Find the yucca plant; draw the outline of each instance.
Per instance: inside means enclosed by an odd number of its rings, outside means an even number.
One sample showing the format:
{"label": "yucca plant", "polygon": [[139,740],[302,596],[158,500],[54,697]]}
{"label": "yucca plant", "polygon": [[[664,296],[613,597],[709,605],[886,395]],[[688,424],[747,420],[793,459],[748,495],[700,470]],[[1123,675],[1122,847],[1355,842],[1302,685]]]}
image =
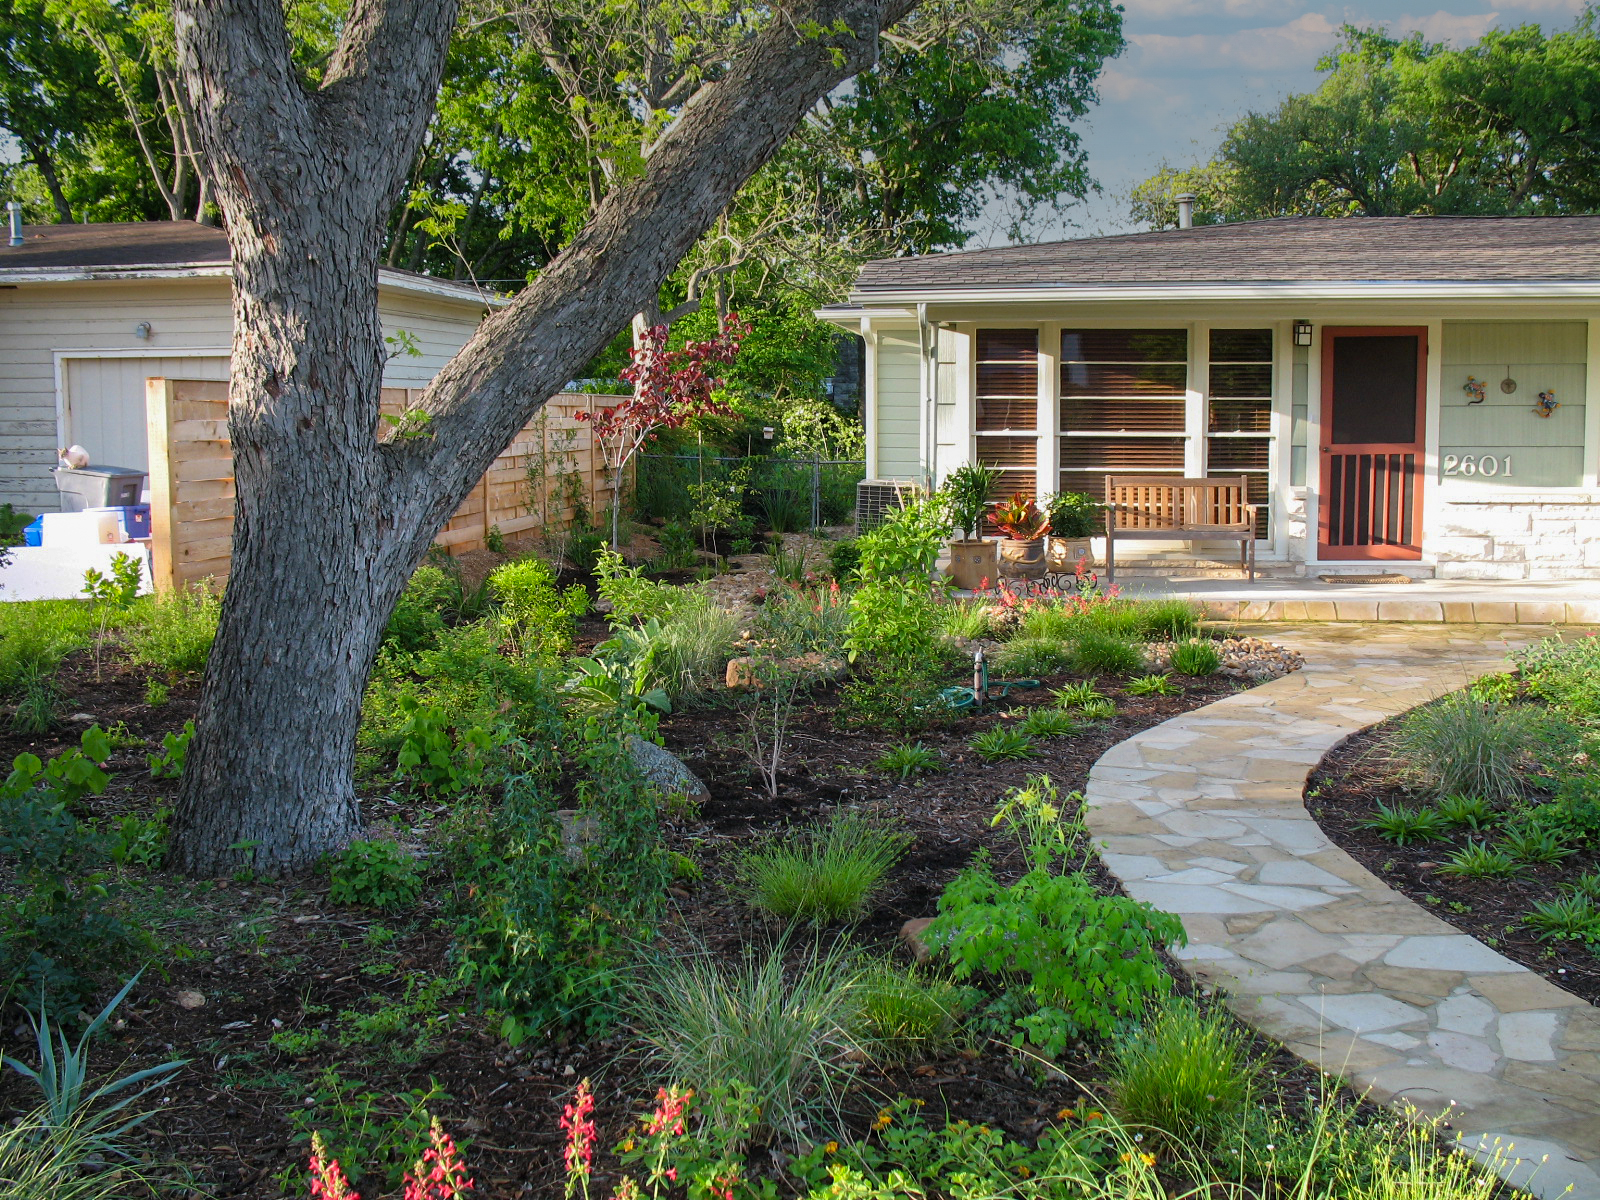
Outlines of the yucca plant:
{"label": "yucca plant", "polygon": [[987,762],[1028,760],[1038,757],[1039,752],[1032,738],[1019,729],[1003,726],[998,726],[974,737],[968,743],[970,748]]}
{"label": "yucca plant", "polygon": [[1517,862],[1527,864],[1550,864],[1558,862],[1576,853],[1575,849],[1555,830],[1530,828],[1525,826],[1514,826],[1504,831],[1499,841],[1499,848]]}
{"label": "yucca plant", "polygon": [[1453,793],[1440,799],[1435,808],[1442,820],[1453,828],[1480,831],[1493,824],[1499,815],[1484,797],[1458,793]]}

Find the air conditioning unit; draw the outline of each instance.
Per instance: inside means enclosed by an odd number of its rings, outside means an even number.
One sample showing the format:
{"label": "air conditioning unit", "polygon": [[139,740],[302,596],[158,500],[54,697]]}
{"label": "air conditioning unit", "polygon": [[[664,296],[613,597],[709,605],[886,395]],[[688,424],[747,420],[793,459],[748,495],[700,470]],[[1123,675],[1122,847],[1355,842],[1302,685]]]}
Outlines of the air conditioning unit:
{"label": "air conditioning unit", "polygon": [[856,534],[864,533],[881,525],[889,512],[902,507],[922,492],[920,485],[908,480],[865,479],[857,483]]}

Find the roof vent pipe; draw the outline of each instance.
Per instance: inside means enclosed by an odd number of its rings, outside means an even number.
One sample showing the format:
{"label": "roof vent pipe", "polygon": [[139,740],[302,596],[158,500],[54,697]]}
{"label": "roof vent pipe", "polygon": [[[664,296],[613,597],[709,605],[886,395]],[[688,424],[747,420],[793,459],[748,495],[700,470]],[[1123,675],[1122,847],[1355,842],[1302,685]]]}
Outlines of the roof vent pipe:
{"label": "roof vent pipe", "polygon": [[22,213],[23,207],[20,202],[13,200],[6,205],[10,221],[10,247],[18,247],[24,245]]}
{"label": "roof vent pipe", "polygon": [[1178,228],[1183,229],[1191,228],[1193,224],[1193,213],[1196,196],[1191,193],[1182,193],[1175,197],[1178,210]]}

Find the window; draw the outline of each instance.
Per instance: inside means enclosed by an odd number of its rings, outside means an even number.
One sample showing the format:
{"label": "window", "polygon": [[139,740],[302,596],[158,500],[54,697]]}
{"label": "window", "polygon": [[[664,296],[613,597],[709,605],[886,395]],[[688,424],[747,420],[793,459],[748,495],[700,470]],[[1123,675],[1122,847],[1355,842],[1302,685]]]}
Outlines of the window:
{"label": "window", "polygon": [[1211,475],[1247,475],[1250,501],[1260,506],[1257,519],[1257,537],[1266,538],[1269,532],[1269,473],[1272,449],[1271,421],[1273,388],[1273,331],[1269,329],[1214,329],[1210,331],[1206,474]]}
{"label": "window", "polygon": [[995,498],[1021,491],[1036,495],[1037,471],[1038,359],[1038,333],[1036,329],[981,329],[977,331],[976,391],[976,442],[978,462],[1003,470]]}
{"label": "window", "polygon": [[1188,384],[1188,332],[1183,329],[1065,329],[1061,334],[1060,489],[1102,496],[1106,474],[1183,474],[1185,466],[1185,407]]}

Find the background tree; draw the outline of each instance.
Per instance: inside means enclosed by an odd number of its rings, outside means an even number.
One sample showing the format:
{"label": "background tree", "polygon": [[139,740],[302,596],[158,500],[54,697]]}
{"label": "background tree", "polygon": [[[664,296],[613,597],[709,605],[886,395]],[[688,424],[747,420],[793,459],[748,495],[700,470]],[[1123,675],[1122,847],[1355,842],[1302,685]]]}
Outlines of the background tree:
{"label": "background tree", "polygon": [[1600,202],[1600,131],[1600,39],[1592,6],[1571,29],[1548,36],[1536,25],[1493,31],[1461,49],[1424,41],[1419,33],[1399,40],[1380,30],[1345,26],[1340,45],[1317,65],[1329,75],[1314,92],[1290,96],[1271,113],[1248,113],[1228,129],[1211,164],[1176,171],[1167,166],[1132,191],[1130,215],[1159,229],[1176,223],[1175,194],[1191,190],[1201,197],[1195,220],[1246,219],[1288,215],[1541,214],[1593,211]]}

